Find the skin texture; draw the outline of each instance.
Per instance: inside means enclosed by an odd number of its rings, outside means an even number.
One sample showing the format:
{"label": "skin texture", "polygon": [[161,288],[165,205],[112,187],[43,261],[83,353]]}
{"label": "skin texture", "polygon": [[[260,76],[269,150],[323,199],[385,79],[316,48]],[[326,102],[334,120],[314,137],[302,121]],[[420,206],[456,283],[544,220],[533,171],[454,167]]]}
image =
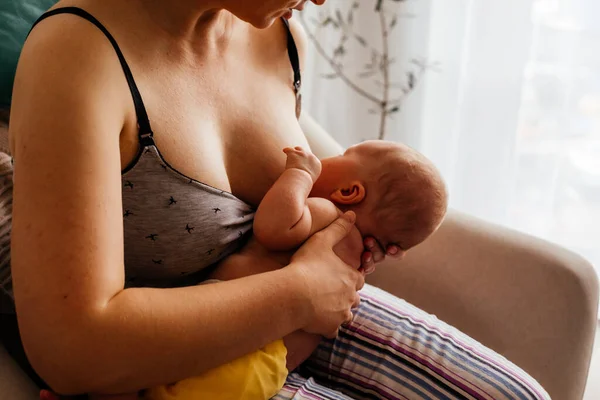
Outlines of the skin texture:
{"label": "skin texture", "polygon": [[[362,274],[337,257],[332,248],[351,231],[352,221],[339,219],[307,241],[293,256],[288,268],[214,285],[172,289],[124,289],[123,248],[120,171],[132,160],[138,149],[135,113],[128,88],[115,53],[104,36],[86,20],[62,14],[42,22],[31,34],[22,52],[15,82],[10,127],[11,148],[15,159],[14,212],[12,238],[12,268],[17,311],[24,347],[34,368],[58,393],[125,393],[184,379],[229,361],[299,329],[331,337],[348,317],[357,293],[365,281]],[[132,69],[150,115],[157,143],[168,162],[186,175],[231,193],[256,206],[284,168],[285,158],[280,148],[307,144],[295,115],[295,97],[291,87],[292,73],[287,55],[285,31],[276,16],[303,2],[266,1],[274,16],[254,19],[252,3],[242,1],[166,1],[69,0],[56,6],[81,6],[101,21],[114,34]],[[297,25],[292,24],[301,52],[305,41]]]}

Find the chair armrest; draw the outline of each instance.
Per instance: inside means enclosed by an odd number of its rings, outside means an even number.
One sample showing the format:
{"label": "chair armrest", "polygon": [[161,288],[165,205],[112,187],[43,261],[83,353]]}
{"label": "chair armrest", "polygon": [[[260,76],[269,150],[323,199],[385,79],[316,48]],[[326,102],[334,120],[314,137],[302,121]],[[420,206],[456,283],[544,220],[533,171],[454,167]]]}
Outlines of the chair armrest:
{"label": "chair armrest", "polygon": [[341,155],[346,150],[338,143],[306,112],[303,111],[299,119],[299,123],[306,137],[312,151],[319,159]]}
{"label": "chair armrest", "polygon": [[457,328],[506,357],[536,378],[554,399],[581,399],[584,391],[591,355],[597,318],[598,296],[598,279],[591,265],[581,257],[553,244],[452,211],[439,230],[427,241],[410,252],[403,261],[384,264],[370,277],[369,282],[405,299]]}
{"label": "chair armrest", "polygon": [[34,400],[39,399],[39,389],[26,375],[19,367],[15,361],[9,356],[4,347],[0,343],[0,398],[4,399],[19,400]]}

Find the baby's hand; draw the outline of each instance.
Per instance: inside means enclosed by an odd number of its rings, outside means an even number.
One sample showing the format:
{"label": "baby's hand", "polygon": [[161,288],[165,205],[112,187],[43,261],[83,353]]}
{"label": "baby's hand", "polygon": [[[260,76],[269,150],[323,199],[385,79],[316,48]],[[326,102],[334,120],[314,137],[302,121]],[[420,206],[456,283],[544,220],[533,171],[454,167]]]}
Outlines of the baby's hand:
{"label": "baby's hand", "polygon": [[311,177],[314,183],[320,175],[322,166],[320,160],[315,155],[308,151],[303,150],[302,147],[296,146],[298,147],[292,148],[288,147],[283,150],[287,156],[286,169],[296,168],[307,172]]}

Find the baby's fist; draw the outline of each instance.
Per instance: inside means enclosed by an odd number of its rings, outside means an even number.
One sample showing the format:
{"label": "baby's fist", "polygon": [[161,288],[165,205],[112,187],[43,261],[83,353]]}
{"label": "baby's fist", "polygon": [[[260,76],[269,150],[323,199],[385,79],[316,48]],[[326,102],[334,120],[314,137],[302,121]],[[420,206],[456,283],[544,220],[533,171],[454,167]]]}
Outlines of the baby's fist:
{"label": "baby's fist", "polygon": [[296,168],[307,172],[311,177],[314,183],[320,175],[322,166],[320,161],[313,153],[306,151],[300,146],[296,146],[295,148],[288,147],[282,150],[287,156],[286,169]]}

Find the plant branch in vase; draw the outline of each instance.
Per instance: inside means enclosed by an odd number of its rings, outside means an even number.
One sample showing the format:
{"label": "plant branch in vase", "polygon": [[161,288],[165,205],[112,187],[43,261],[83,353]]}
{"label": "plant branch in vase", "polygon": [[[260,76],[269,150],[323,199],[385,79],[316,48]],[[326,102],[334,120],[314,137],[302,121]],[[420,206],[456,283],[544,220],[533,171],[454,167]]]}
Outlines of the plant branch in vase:
{"label": "plant branch in vase", "polygon": [[[426,71],[437,67],[437,63],[428,64],[426,60],[411,59],[409,71],[403,73],[403,82],[392,82],[392,76],[394,59],[390,57],[389,39],[400,17],[398,13],[388,12],[384,6],[387,1],[398,2],[403,2],[407,0],[377,0],[374,11],[378,17],[381,39],[381,47],[373,47],[354,27],[355,16],[361,6],[357,0],[344,7],[334,7],[309,23],[306,19],[304,12],[300,14],[300,18],[310,40],[318,53],[328,64],[332,72],[323,76],[328,79],[339,79],[360,96],[372,103],[369,113],[379,114],[379,128],[378,139],[383,140],[386,134],[387,120],[401,110],[402,103],[422,79]],[[350,75],[343,66],[352,42],[358,44],[358,48],[369,55],[369,60],[355,77]],[[318,32],[324,29],[332,29],[339,33],[339,39],[331,52],[327,50],[317,38]],[[376,93],[365,88],[365,80],[371,80],[376,88]]]}

